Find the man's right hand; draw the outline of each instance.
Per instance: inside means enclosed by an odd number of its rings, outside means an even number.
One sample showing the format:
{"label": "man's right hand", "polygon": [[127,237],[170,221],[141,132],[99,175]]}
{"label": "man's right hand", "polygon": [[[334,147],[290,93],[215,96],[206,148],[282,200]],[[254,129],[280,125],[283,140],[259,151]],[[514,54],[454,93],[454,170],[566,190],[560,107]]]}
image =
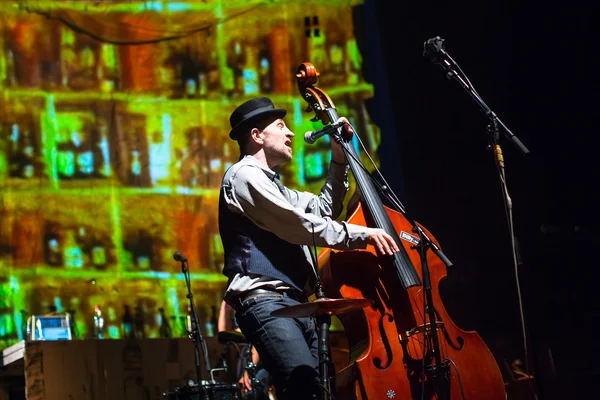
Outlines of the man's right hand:
{"label": "man's right hand", "polygon": [[377,250],[381,254],[394,255],[392,254],[399,251],[399,247],[391,236],[382,229],[376,228],[369,228],[368,232],[369,240],[369,244],[373,245]]}
{"label": "man's right hand", "polygon": [[251,391],[252,389],[251,379],[250,378],[247,370],[245,370],[243,376],[239,379],[239,383],[242,385],[244,392]]}

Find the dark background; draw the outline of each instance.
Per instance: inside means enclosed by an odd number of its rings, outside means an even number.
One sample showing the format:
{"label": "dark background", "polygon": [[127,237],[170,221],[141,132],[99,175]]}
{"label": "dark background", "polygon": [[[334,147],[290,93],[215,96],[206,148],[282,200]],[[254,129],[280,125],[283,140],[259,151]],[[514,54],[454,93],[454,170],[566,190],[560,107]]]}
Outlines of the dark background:
{"label": "dark background", "polygon": [[[536,378],[538,398],[573,398],[594,393],[600,380],[598,331],[593,328],[600,313],[596,284],[599,215],[597,183],[599,138],[597,113],[598,76],[598,5],[575,2],[570,6],[520,2],[428,1],[411,2],[368,0],[356,12],[356,23],[366,78],[375,85],[375,97],[368,102],[371,116],[382,128],[381,164],[383,172],[414,218],[430,230],[454,265],[439,287],[450,316],[461,329],[478,331],[492,352],[508,382],[509,398],[533,398],[526,385],[511,382],[510,364],[517,359],[525,359],[520,307],[524,310],[529,341],[530,371]],[[488,105],[531,152],[525,156],[501,133],[508,189],[513,202],[513,217],[520,258],[517,282],[503,197],[492,153],[487,148],[486,126],[490,121],[474,99],[454,80],[448,80],[442,67],[423,57],[423,41],[436,36],[444,37],[447,51],[455,60]]]}

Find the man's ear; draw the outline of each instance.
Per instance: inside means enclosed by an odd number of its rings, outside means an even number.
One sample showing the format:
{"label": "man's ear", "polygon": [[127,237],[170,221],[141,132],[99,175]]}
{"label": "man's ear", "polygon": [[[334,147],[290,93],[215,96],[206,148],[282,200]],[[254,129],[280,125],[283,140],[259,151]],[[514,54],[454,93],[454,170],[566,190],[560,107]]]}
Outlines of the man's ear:
{"label": "man's ear", "polygon": [[252,129],[250,132],[250,136],[251,140],[257,143],[261,144],[263,143],[262,134],[261,136],[262,131],[257,128],[252,128]]}

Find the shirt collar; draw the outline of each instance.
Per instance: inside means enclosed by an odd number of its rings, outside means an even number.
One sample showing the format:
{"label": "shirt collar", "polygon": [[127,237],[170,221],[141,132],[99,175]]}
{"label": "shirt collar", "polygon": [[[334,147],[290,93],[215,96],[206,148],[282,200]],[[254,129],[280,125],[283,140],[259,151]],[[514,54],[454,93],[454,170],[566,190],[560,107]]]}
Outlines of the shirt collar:
{"label": "shirt collar", "polygon": [[279,174],[274,171],[264,164],[252,156],[250,155],[245,155],[243,159],[242,159],[244,163],[256,166],[263,170],[269,179],[273,181],[276,179],[280,179],[280,178]]}

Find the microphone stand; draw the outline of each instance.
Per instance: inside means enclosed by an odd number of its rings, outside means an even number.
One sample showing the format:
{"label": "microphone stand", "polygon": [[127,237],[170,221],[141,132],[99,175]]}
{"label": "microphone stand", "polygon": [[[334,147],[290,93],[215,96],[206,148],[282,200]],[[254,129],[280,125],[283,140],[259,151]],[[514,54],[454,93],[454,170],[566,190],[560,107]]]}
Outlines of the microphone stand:
{"label": "microphone stand", "polygon": [[192,339],[194,346],[195,363],[197,380],[197,386],[200,394],[204,391],[201,384],[201,372],[200,353],[198,347],[199,343],[201,345],[205,363],[205,368],[209,373],[211,370],[207,347],[201,331],[199,328],[199,322],[194,303],[191,288],[191,282],[188,263],[187,265],[187,258],[180,254],[174,258],[180,262],[183,275],[185,279],[188,292],[187,297],[189,300],[189,304],[191,311],[191,331],[188,331],[188,335]]}
{"label": "microphone stand", "polygon": [[486,114],[492,121],[492,125],[497,132],[498,126],[502,127],[505,134],[517,147],[523,154],[528,154],[529,150],[500,119],[481,98],[459,66],[445,50],[444,40],[438,36],[425,42],[425,48],[424,55],[429,56],[433,63],[441,65],[445,71],[448,79],[454,78],[476,101],[480,107],[484,110]]}
{"label": "microphone stand", "polygon": [[[527,148],[500,119],[492,109],[484,102],[460,67],[445,50],[444,40],[438,36],[427,40],[424,44],[424,56],[428,56],[434,64],[442,65],[448,79],[454,78],[471,96],[484,111],[492,123],[486,127],[488,136],[488,146],[493,152],[495,156],[495,162],[499,175],[501,187],[503,193],[511,244],[519,304],[523,339],[526,372],[530,376],[529,365],[529,356],[527,332],[518,273],[518,268],[521,263],[520,255],[517,247],[512,214],[512,202],[507,187],[502,150],[499,144],[500,127],[509,140],[526,156],[529,152]],[[530,384],[535,400],[537,395],[529,379]]]}

